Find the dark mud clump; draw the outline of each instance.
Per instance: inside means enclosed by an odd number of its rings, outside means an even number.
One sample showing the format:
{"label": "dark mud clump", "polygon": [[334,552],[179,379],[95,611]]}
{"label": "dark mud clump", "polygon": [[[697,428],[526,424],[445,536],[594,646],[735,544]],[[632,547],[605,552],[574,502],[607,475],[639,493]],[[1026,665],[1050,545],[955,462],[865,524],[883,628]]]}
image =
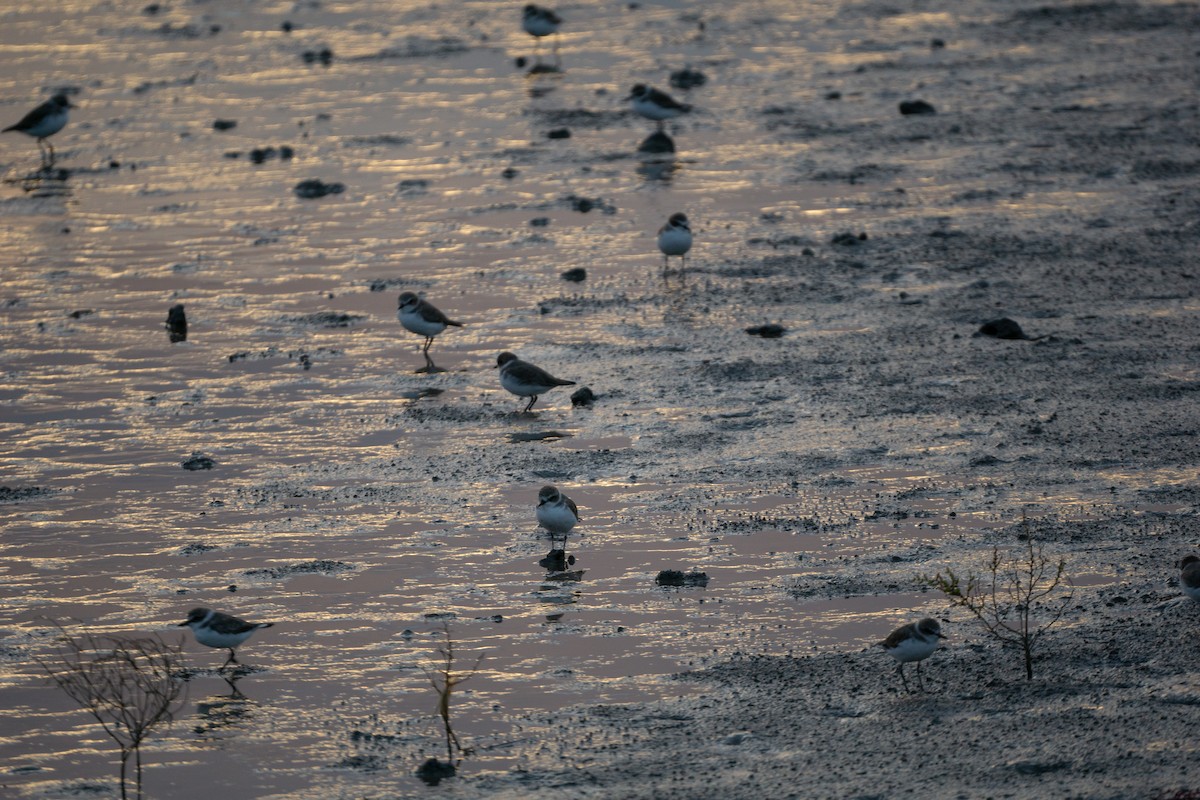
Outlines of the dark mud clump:
{"label": "dark mud clump", "polygon": [[1032,341],[1043,337],[1029,337],[1017,322],[1007,317],[992,320],[983,324],[979,329],[975,336],[981,335],[1006,340],[1028,340]]}
{"label": "dark mud clump", "polygon": [[249,577],[284,578],[300,574],[330,574],[355,570],[355,566],[342,561],[324,560],[316,560],[278,567],[261,568],[246,570],[241,574]]}
{"label": "dark mud clump", "polygon": [[430,786],[436,786],[445,778],[453,777],[456,773],[456,768],[452,763],[442,762],[436,758],[430,757],[416,771],[417,777]]}
{"label": "dark mud clump", "polygon": [[364,316],[346,313],[326,311],[288,317],[285,321],[294,324],[330,328],[346,328],[364,319]]}
{"label": "dark mud clump", "polygon": [[210,470],[214,468],[216,464],[215,460],[209,456],[197,453],[193,453],[190,457],[182,461],[181,465],[183,469],[191,471]]}
{"label": "dark mud clump", "polygon": [[53,490],[41,487],[18,487],[0,486],[0,504],[6,504],[23,502],[34,498],[47,496],[57,493]]}
{"label": "dark mud clump", "polygon": [[677,570],[661,570],[655,578],[655,583],[660,586],[679,587],[702,587],[707,586],[709,579],[706,573],[693,570],[687,573]]}
{"label": "dark mud clump", "polygon": [[764,338],[781,338],[787,330],[782,325],[771,323],[758,326],[749,327],[745,329],[746,333]]}
{"label": "dark mud clump", "polygon": [[306,179],[295,186],[292,191],[302,199],[316,199],[331,194],[339,194],[345,191],[344,183],[336,182],[326,183],[318,179]]}

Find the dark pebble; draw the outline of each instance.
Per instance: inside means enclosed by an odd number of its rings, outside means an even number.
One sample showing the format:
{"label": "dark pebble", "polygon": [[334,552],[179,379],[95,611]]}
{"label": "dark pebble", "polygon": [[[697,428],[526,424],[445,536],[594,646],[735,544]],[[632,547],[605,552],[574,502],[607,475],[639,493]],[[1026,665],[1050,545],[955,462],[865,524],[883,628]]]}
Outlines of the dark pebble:
{"label": "dark pebble", "polygon": [[839,100],[842,98],[842,94],[840,91],[832,90],[825,94],[825,99],[830,100]]}
{"label": "dark pebble", "polygon": [[936,110],[931,104],[923,100],[914,100],[912,101],[902,101],[899,105],[899,110],[902,115],[936,114]]}
{"label": "dark pebble", "polygon": [[502,171],[501,175],[503,179],[509,180],[513,179],[517,174],[519,174],[518,170],[512,167],[507,167]]}
{"label": "dark pebble", "polygon": [[174,343],[187,340],[187,323],[184,304],[176,304],[169,308],[167,320],[165,324],[169,334],[169,338],[170,342]]}
{"label": "dark pebble", "polygon": [[310,199],[319,198],[331,194],[339,194],[343,192],[345,188],[344,184],[337,182],[326,183],[316,179],[307,179],[297,184],[293,190],[296,195],[303,199]]}
{"label": "dark pebble", "polygon": [[520,56],[515,59],[515,66],[519,69],[523,69],[528,62],[524,56]]}
{"label": "dark pebble", "polygon": [[778,338],[782,337],[786,330],[782,325],[772,323],[759,326],[749,327],[745,329],[748,334],[765,338]]}
{"label": "dark pebble", "polygon": [[938,49],[942,49],[946,47],[945,41],[939,38],[933,38],[930,42],[930,48],[934,50]]}
{"label": "dark pebble", "polygon": [[280,24],[281,30],[285,33],[290,33],[294,30],[294,26],[292,22],[286,20]]}
{"label": "dark pebble", "polygon": [[582,282],[586,280],[587,274],[585,268],[572,268],[561,273],[560,277],[566,281],[575,282]]}
{"label": "dark pebble", "polygon": [[227,591],[233,593],[231,592],[236,592],[239,590],[238,589],[237,585],[230,585],[227,587]]}
{"label": "dark pebble", "polygon": [[547,217],[538,217],[530,220],[529,224],[533,227],[547,227],[550,223],[550,219]]}
{"label": "dark pebble", "polygon": [[683,90],[687,90],[704,85],[707,81],[707,76],[699,70],[694,70],[689,67],[671,73],[669,79],[670,85],[675,88]]}
{"label": "dark pebble", "polygon": [[546,135],[550,139],[566,139],[571,138],[571,133],[569,129],[565,128],[560,128],[549,131]]}
{"label": "dark pebble", "polygon": [[590,388],[585,386],[572,393],[570,397],[573,407],[589,407],[596,401],[596,396]]}
{"label": "dark pebble", "polygon": [[219,131],[224,131],[232,129],[236,127],[238,123],[234,120],[224,119],[215,119],[212,124],[212,129]]}
{"label": "dark pebble", "polygon": [[1009,318],[999,318],[985,323],[980,327],[976,335],[982,335],[1000,339],[1013,340],[1026,340],[1031,339],[1024,332],[1017,322]]}

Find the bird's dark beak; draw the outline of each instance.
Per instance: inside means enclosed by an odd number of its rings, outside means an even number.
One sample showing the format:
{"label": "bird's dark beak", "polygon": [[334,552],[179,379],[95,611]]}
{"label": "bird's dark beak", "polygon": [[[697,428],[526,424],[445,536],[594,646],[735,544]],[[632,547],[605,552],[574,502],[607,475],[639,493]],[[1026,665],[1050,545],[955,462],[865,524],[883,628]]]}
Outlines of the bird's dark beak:
{"label": "bird's dark beak", "polygon": [[177,624],[176,627],[185,627],[189,625],[190,624],[188,621],[184,621],[184,622]]}

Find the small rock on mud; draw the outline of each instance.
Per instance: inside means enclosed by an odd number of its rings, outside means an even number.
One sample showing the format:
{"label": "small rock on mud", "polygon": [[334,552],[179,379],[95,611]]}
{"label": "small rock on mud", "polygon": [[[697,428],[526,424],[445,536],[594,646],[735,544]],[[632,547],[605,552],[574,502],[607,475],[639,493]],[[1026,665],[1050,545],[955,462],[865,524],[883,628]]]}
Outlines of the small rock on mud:
{"label": "small rock on mud", "polygon": [[1031,340],[1018,323],[1010,318],[1005,317],[989,321],[983,324],[975,335],[980,335],[1009,340]]}
{"label": "small rock on mud", "polygon": [[899,105],[899,110],[902,115],[918,115],[935,114],[936,110],[933,105],[923,100],[914,100],[910,101],[902,101]]}
{"label": "small rock on mud", "polygon": [[581,282],[586,280],[587,274],[586,269],[579,267],[567,270],[561,273],[561,278],[567,281],[574,282]]}
{"label": "small rock on mud", "polygon": [[573,407],[587,407],[592,405],[596,401],[596,396],[592,390],[588,387],[584,386],[572,393],[570,397]]}

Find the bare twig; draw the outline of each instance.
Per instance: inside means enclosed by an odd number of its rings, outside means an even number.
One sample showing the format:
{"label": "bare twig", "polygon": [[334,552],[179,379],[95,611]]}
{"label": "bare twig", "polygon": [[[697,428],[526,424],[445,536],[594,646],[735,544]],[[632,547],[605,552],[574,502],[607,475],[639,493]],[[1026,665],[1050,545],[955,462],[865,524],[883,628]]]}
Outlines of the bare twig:
{"label": "bare twig", "polygon": [[53,623],[60,635],[54,656],[34,658],[53,683],[90,714],[119,748],[121,797],[127,799],[127,768],[130,757],[135,758],[136,798],[142,798],[142,768],[140,748],[152,728],[163,722],[170,723],[183,703],[184,685],[177,677],[182,665],[182,639],[173,645],[156,636],[134,637],[111,635],[99,636],[85,630],[78,636],[71,636],[60,623]]}
{"label": "bare twig", "polygon": [[450,703],[451,695],[456,687],[475,675],[483,658],[483,653],[479,655],[471,669],[464,673],[453,671],[455,657],[453,641],[448,623],[443,623],[445,644],[438,648],[440,662],[429,666],[421,665],[422,670],[439,696],[438,711],[444,725],[447,751],[447,765],[453,767],[455,750],[463,755],[469,755],[469,751],[463,748],[451,725]]}
{"label": "bare twig", "polygon": [[981,573],[969,571],[964,579],[949,568],[932,576],[920,576],[919,581],[940,591],[951,599],[951,604],[971,612],[990,634],[1003,644],[1022,652],[1027,681],[1033,679],[1033,653],[1038,642],[1050,628],[1063,617],[1073,598],[1074,589],[1065,571],[1065,560],[1053,561],[1044,554],[1043,547],[1035,544],[1027,523],[1023,523],[1025,535],[1025,547],[1004,554],[996,547]]}

